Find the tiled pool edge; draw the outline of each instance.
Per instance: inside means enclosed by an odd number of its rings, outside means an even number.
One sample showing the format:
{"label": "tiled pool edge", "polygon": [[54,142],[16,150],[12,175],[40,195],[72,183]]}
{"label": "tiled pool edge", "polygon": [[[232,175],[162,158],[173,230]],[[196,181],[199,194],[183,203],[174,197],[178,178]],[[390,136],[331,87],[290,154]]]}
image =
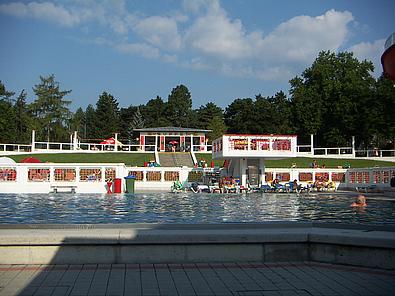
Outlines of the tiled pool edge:
{"label": "tiled pool edge", "polygon": [[94,263],[172,263],[253,261],[258,262],[310,261],[389,269],[395,270],[395,231],[390,227],[384,228],[368,226],[351,226],[343,228],[336,224],[298,223],[258,223],[254,224],[205,224],[183,225],[143,224],[105,225],[27,225],[24,226],[0,225],[0,264],[71,264]]}

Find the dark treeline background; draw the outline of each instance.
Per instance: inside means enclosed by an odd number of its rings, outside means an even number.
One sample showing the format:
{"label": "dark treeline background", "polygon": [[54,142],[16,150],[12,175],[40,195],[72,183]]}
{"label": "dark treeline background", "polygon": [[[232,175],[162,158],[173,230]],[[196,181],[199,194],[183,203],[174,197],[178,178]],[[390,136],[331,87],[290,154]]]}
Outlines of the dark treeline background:
{"label": "dark treeline background", "polygon": [[281,90],[271,97],[265,97],[259,94],[252,98],[237,98],[224,109],[211,102],[196,109],[192,109],[192,97],[187,87],[183,85],[176,86],[165,100],[158,96],[143,104],[120,107],[116,98],[104,91],[99,97],[95,106],[89,105],[85,110],[78,108],[74,113],[69,110],[70,100],[66,99],[70,94],[71,90],[61,90],[60,86],[53,75],[41,77],[39,83],[33,87],[35,97],[32,103],[27,103],[25,90],[15,93],[6,89],[5,85],[0,81],[0,143],[29,143],[32,129],[36,129],[36,137],[38,141],[68,142],[73,131],[78,131],[80,137],[94,142],[112,136],[116,132],[120,132],[120,139],[133,144],[135,137],[133,129],[146,127],[175,126],[206,129],[213,130],[209,135],[210,139],[214,139],[224,133],[296,134],[308,144],[309,134],[315,134],[316,145],[323,147],[350,146],[352,136],[356,136],[357,148],[371,148],[394,149],[395,127],[395,88],[393,82],[382,76],[376,80],[372,75],[374,68],[370,61],[359,61],[349,52],[332,53],[328,51],[320,53],[312,65],[300,75],[290,80],[290,98]]}

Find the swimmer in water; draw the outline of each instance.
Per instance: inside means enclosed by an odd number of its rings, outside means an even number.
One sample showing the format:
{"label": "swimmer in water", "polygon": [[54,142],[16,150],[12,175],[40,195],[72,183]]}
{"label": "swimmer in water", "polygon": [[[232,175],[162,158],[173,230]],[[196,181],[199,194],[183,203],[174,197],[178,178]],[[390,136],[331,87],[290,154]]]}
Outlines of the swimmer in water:
{"label": "swimmer in water", "polygon": [[366,207],[367,205],[365,196],[360,194],[356,199],[351,205],[351,207]]}

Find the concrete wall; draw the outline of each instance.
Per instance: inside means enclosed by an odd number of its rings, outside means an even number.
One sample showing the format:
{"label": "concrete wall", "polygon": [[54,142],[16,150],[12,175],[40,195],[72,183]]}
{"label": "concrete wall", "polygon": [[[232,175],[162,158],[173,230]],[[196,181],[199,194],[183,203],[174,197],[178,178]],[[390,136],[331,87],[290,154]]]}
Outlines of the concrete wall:
{"label": "concrete wall", "polygon": [[202,225],[162,225],[154,224],[132,225],[55,225],[0,226],[0,264],[62,264],[113,263],[182,263],[205,262],[243,262],[247,261],[262,262],[312,261],[391,269],[395,269],[395,229],[378,229],[351,227],[339,228],[338,225],[331,226],[308,223],[270,223],[266,224],[224,224]]}

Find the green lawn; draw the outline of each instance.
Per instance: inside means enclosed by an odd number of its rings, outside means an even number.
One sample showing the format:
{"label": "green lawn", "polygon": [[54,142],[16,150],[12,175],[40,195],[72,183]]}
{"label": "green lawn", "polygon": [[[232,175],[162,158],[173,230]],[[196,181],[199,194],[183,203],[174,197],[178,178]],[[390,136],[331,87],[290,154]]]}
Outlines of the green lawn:
{"label": "green lawn", "polygon": [[[43,162],[68,163],[125,163],[126,165],[137,166],[143,166],[145,162],[152,160],[155,158],[153,153],[73,153],[64,153],[60,154],[29,154],[8,156],[18,162],[24,158],[30,156],[36,157]],[[371,160],[347,159],[329,159],[315,158],[315,159],[319,165],[325,164],[326,168],[336,168],[339,166],[344,166],[347,162],[353,168],[373,167],[376,166],[382,167],[395,166],[395,162],[391,162]],[[296,158],[292,158],[279,160],[266,160],[265,165],[269,168],[290,168],[294,162],[298,168],[308,168],[312,162],[314,158],[305,158],[300,157]],[[196,153],[196,159],[199,160],[204,159],[210,167],[212,159],[212,154]],[[217,167],[222,167],[224,160],[214,160],[214,165]]]}
{"label": "green lawn", "polygon": [[[266,160],[264,165],[268,168],[290,168],[294,162],[298,168],[308,168],[313,161],[315,159],[321,167],[324,163],[326,168],[336,168],[339,166],[343,166],[347,163],[351,165],[352,168],[361,168],[378,166],[381,167],[395,166],[395,162],[379,161],[374,160],[346,159],[338,159],[310,158],[298,157],[296,158],[292,158],[277,160]],[[204,159],[210,165],[212,158],[211,154],[201,154],[196,153],[197,160]],[[215,166],[223,166],[223,160],[214,160]]]}
{"label": "green lawn", "polygon": [[18,162],[24,158],[30,156],[40,159],[43,162],[66,163],[125,163],[126,165],[137,166],[143,166],[145,162],[156,159],[153,153],[99,153],[64,153],[60,154],[32,154],[18,155],[8,156]]}

